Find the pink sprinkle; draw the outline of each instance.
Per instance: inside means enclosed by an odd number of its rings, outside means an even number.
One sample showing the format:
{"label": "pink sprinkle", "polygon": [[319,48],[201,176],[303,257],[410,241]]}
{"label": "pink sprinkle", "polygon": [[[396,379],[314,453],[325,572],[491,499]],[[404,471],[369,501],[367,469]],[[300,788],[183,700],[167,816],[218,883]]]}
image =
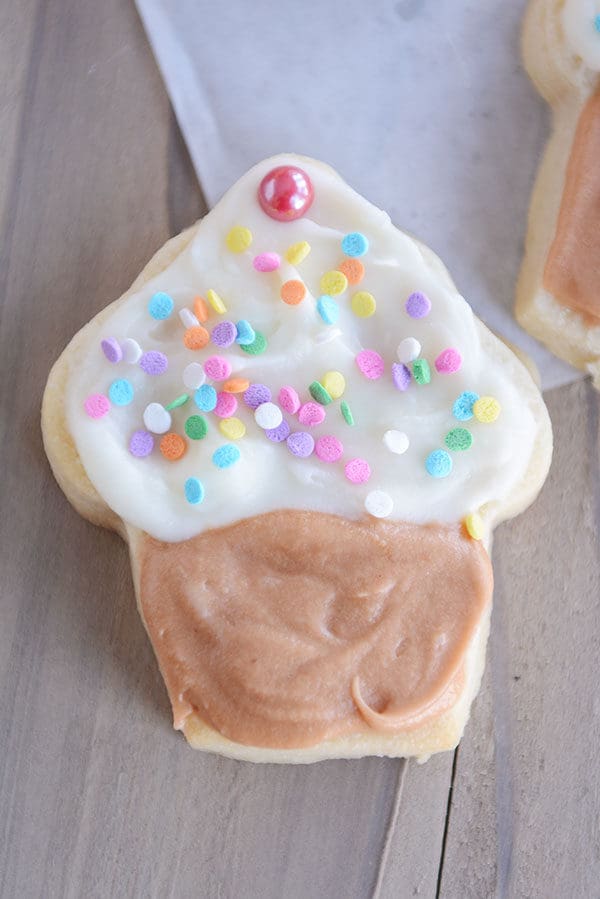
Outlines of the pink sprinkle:
{"label": "pink sprinkle", "polygon": [[383,358],[374,350],[365,349],[358,353],[355,360],[358,367],[362,374],[367,378],[371,380],[379,379],[384,374],[385,364]]}
{"label": "pink sprinkle", "polygon": [[371,469],[368,462],[366,460],[359,458],[354,458],[345,465],[345,476],[351,483],[360,484],[367,482],[371,475]]}
{"label": "pink sprinkle", "polygon": [[343,446],[339,439],[332,435],[328,435],[319,438],[316,443],[315,448],[316,455],[323,461],[328,462],[335,462],[339,460],[343,453]]}
{"label": "pink sprinkle", "polygon": [[234,394],[223,392],[219,392],[217,395],[217,402],[213,411],[219,418],[227,418],[233,415],[237,411],[238,402]]}
{"label": "pink sprinkle", "polygon": [[204,362],[204,370],[208,378],[212,380],[219,381],[226,379],[231,375],[232,367],[229,361],[223,357],[219,356],[211,356]]}
{"label": "pink sprinkle", "polygon": [[290,386],[283,386],[280,390],[278,396],[278,402],[282,409],[289,414],[295,414],[299,409],[301,404],[298,394],[294,388]]}
{"label": "pink sprinkle", "polygon": [[462,362],[462,358],[459,352],[454,348],[448,348],[441,352],[435,360],[435,368],[439,373],[448,374],[456,372],[461,368]]}
{"label": "pink sprinkle", "polygon": [[109,412],[110,408],[110,404],[109,400],[105,395],[99,394],[93,394],[87,398],[84,404],[85,410],[89,417],[93,419],[97,419],[101,418]]}
{"label": "pink sprinkle", "polygon": [[307,402],[300,407],[298,414],[298,418],[301,424],[307,425],[311,427],[315,426],[323,422],[325,418],[325,410],[320,404],[312,402]]}
{"label": "pink sprinkle", "polygon": [[280,266],[281,262],[280,257],[277,253],[269,252],[257,255],[253,260],[254,269],[260,272],[271,272],[277,270]]}

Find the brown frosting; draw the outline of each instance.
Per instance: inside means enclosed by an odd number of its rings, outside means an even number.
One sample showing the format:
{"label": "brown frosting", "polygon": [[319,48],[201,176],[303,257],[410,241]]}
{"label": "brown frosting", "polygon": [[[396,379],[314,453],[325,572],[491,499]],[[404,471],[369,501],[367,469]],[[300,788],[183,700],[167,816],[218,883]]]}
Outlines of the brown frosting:
{"label": "brown frosting", "polygon": [[276,748],[306,747],[342,734],[413,727],[451,707],[463,689],[465,653],[492,594],[492,568],[482,543],[469,540],[459,525],[424,525],[376,520],[351,521],[325,513],[284,510],[257,516],[179,543],[163,543],[143,534],[137,555],[140,607],[170,695],[176,728],[181,728],[192,711],[227,738],[243,744]]}
{"label": "brown frosting", "polygon": [[600,89],[586,103],[579,119],[567,168],[564,188],[555,235],[546,263],[543,278],[543,285],[561,304],[582,314],[588,323],[596,325],[600,323]]}

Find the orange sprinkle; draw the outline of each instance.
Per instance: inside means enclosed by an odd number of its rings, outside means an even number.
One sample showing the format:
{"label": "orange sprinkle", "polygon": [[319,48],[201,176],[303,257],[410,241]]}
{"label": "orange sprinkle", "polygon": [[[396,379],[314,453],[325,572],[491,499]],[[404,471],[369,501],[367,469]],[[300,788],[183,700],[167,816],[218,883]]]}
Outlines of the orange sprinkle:
{"label": "orange sprinkle", "polygon": [[365,269],[363,263],[359,260],[355,258],[347,258],[338,266],[338,270],[342,272],[346,277],[350,285],[355,285],[361,282],[365,273]]}
{"label": "orange sprinkle", "polygon": [[203,297],[199,296],[196,296],[193,301],[193,305],[194,313],[200,322],[207,322],[209,315],[209,309],[207,304]]}
{"label": "orange sprinkle", "polygon": [[209,340],[209,332],[203,327],[199,325],[186,329],[183,338],[184,345],[189,349],[194,350],[199,350],[206,346]]}
{"label": "orange sprinkle", "polygon": [[224,392],[233,394],[245,392],[250,387],[250,381],[243,378],[233,378],[228,380],[223,384],[222,389]]}
{"label": "orange sprinkle", "polygon": [[183,438],[175,432],[169,432],[163,436],[160,442],[160,451],[165,458],[170,461],[176,461],[184,456],[186,449],[186,444]]}
{"label": "orange sprinkle", "polygon": [[281,286],[280,295],[282,300],[289,305],[297,305],[303,300],[306,294],[306,288],[302,281],[296,280],[288,280]]}

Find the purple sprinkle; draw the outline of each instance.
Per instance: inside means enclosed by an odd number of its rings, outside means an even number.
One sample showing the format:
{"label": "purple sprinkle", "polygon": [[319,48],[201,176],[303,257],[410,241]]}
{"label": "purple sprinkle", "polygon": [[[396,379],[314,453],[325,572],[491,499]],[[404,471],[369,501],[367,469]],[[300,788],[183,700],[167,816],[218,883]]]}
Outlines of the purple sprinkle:
{"label": "purple sprinkle", "polygon": [[139,363],[144,372],[149,375],[160,375],[167,371],[168,365],[168,359],[162,352],[156,351],[148,351],[141,356]]}
{"label": "purple sprinkle", "polygon": [[411,371],[405,364],[397,363],[392,363],[392,376],[394,384],[398,390],[405,391],[409,386],[411,379]]}
{"label": "purple sprinkle", "polygon": [[219,347],[226,348],[233,344],[237,336],[237,329],[235,324],[230,321],[222,321],[213,328],[211,335],[212,342]]}
{"label": "purple sprinkle", "polygon": [[431,302],[427,296],[421,292],[413,292],[408,298],[405,305],[406,311],[411,318],[419,319],[428,315],[431,309]]}
{"label": "purple sprinkle", "polygon": [[282,442],[287,439],[290,433],[290,428],[287,422],[284,419],[277,428],[271,429],[266,429],[264,433],[268,439],[274,442]]}
{"label": "purple sprinkle", "polygon": [[154,439],[151,433],[145,430],[137,430],[132,436],[129,443],[129,450],[134,457],[141,458],[146,457],[152,452],[154,445]]}
{"label": "purple sprinkle", "polygon": [[244,392],[243,398],[246,405],[253,409],[259,408],[258,406],[271,401],[272,394],[270,389],[264,384],[257,383],[255,384],[251,384],[248,389]]}
{"label": "purple sprinkle", "polygon": [[122,348],[116,338],[110,337],[101,341],[101,347],[104,354],[108,361],[112,363],[119,363],[123,357]]}
{"label": "purple sprinkle", "polygon": [[287,444],[288,448],[292,454],[298,457],[303,458],[309,457],[312,453],[314,449],[314,439],[308,432],[294,432],[287,439]]}

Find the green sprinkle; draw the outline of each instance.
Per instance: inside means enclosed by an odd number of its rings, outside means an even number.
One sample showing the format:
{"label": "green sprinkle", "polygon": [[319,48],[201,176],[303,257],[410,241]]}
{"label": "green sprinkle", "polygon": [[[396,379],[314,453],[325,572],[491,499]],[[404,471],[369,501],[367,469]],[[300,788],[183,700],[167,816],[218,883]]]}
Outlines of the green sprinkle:
{"label": "green sprinkle", "polygon": [[342,415],[345,421],[349,426],[353,426],[355,422],[352,412],[348,404],[344,399],[340,405]]}
{"label": "green sprinkle", "polygon": [[424,385],[430,383],[431,377],[430,367],[426,359],[420,358],[413,362],[413,377],[418,384]]}
{"label": "green sprinkle", "polygon": [[473,438],[470,431],[460,426],[449,431],[445,438],[445,443],[448,448],[453,451],[460,451],[467,450],[472,446]]}
{"label": "green sprinkle", "polygon": [[185,404],[189,399],[189,394],[182,394],[164,408],[167,410],[171,410],[179,407]]}
{"label": "green sprinkle", "polygon": [[263,353],[267,348],[267,341],[264,335],[260,331],[255,331],[255,338],[253,342],[249,344],[240,344],[240,348],[245,352],[251,355],[258,355]]}
{"label": "green sprinkle", "polygon": [[192,415],[185,421],[185,432],[190,439],[197,440],[203,439],[206,435],[208,430],[208,426],[205,418],[200,415]]}
{"label": "green sprinkle", "polygon": [[328,391],[318,381],[314,381],[309,386],[309,392],[315,401],[322,405],[327,405],[332,402],[332,398]]}

